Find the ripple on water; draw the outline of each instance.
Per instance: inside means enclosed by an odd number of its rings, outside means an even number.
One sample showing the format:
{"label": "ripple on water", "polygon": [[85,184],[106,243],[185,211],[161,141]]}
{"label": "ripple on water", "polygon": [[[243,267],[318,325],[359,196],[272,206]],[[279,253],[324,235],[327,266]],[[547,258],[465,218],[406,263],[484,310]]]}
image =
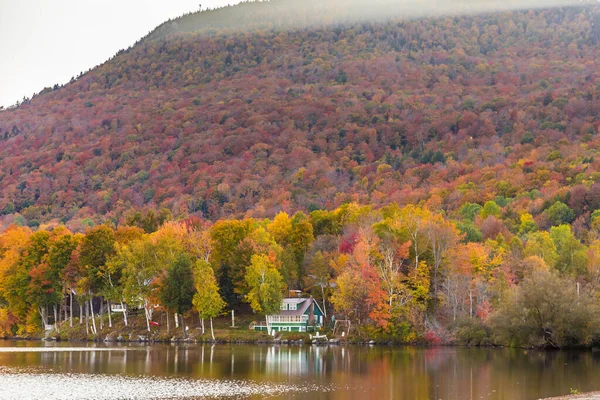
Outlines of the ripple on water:
{"label": "ripple on water", "polygon": [[32,399],[54,400],[63,399],[74,399],[87,400],[104,399],[108,400],[117,399],[164,399],[242,397],[256,396],[265,397],[278,395],[286,393],[301,393],[332,391],[332,387],[309,384],[305,385],[265,383],[260,383],[237,380],[194,380],[153,377],[135,377],[115,375],[71,374],[55,374],[5,368],[0,367],[0,380],[2,388],[0,392],[0,399]]}
{"label": "ripple on water", "polygon": [[51,352],[100,352],[119,351],[123,351],[142,350],[137,348],[115,347],[103,347],[99,348],[93,347],[0,347],[0,353],[21,353],[26,352],[30,353]]}

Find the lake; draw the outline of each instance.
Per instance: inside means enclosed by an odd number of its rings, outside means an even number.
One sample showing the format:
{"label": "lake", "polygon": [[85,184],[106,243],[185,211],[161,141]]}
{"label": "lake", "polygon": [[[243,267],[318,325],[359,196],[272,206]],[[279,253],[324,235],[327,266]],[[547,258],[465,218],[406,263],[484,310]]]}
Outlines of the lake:
{"label": "lake", "polygon": [[302,346],[189,345],[87,344],[0,341],[0,399],[147,399],[200,398],[353,399],[531,399],[568,394],[571,388],[582,392],[600,389],[600,352],[584,351],[539,351],[516,349],[433,347]]}

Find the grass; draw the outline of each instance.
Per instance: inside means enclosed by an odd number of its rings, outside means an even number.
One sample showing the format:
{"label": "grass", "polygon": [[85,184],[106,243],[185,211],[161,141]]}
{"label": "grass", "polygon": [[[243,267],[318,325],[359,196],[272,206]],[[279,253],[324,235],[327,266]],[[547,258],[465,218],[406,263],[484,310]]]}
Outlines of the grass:
{"label": "grass", "polygon": [[[128,326],[125,326],[122,314],[112,314],[112,327],[108,327],[108,316],[103,316],[103,329],[100,329],[100,317],[96,318],[97,335],[93,334],[91,329],[92,323],[89,323],[89,329],[86,333],[85,322],[80,323],[79,318],[74,318],[72,328],[69,321],[60,322],[59,328],[51,332],[48,336],[62,340],[116,340],[120,337],[124,340],[137,341],[142,337],[157,341],[182,340],[184,336],[182,327],[176,328],[174,317],[170,313],[169,330],[166,322],[167,314],[159,311],[154,313],[153,321],[159,322],[159,326],[151,326],[151,332],[148,332],[144,316],[128,316]],[[250,323],[257,319],[255,315],[242,315],[236,316],[235,327],[231,327],[231,316],[225,316],[213,319],[213,325],[216,342],[265,342],[274,339],[265,332],[254,331],[249,329]],[[212,341],[209,319],[204,321],[205,331],[202,335],[201,323],[197,314],[186,315],[185,322],[188,334],[188,339],[198,341]]]}

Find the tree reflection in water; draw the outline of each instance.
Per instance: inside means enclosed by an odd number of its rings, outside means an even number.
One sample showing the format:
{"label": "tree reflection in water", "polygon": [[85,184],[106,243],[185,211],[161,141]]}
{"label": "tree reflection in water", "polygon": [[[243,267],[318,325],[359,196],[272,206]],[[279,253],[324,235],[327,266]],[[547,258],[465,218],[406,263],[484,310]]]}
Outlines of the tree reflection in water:
{"label": "tree reflection in water", "polygon": [[[549,352],[518,349],[495,349],[437,347],[431,348],[411,347],[323,346],[291,346],[197,345],[125,345],[108,349],[102,345],[88,346],[80,351],[61,351],[13,352],[2,351],[2,347],[23,345],[15,342],[1,342],[0,347],[0,366],[21,368],[32,367],[64,373],[85,373],[139,377],[144,376],[198,380],[235,380],[269,384],[316,385],[324,389],[316,393],[282,393],[278,397],[338,399],[390,398],[405,399],[471,399],[479,398],[502,399],[537,398],[568,394],[571,388],[586,391],[600,389],[600,382],[595,381],[600,374],[600,353],[589,351],[555,351]],[[25,346],[41,346],[37,343]],[[60,343],[53,346],[66,346]]]}

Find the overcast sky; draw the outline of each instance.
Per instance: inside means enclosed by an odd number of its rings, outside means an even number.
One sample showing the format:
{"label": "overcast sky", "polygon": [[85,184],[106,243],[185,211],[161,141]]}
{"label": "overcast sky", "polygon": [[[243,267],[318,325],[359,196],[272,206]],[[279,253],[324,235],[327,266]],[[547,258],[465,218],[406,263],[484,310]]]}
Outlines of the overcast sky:
{"label": "overcast sky", "polygon": [[40,91],[45,87],[68,82],[71,78],[105,61],[121,49],[127,48],[162,22],[191,11],[197,11],[201,3],[203,9],[217,7],[239,2],[239,0],[0,0],[0,106],[9,106],[22,99]]}

